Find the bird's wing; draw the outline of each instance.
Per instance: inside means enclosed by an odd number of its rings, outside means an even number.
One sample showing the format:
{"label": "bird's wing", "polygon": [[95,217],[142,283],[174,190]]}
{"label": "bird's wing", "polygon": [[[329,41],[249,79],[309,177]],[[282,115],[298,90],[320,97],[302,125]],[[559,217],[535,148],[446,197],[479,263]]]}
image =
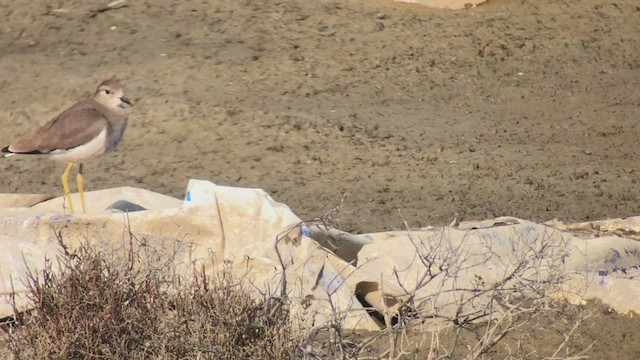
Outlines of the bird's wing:
{"label": "bird's wing", "polygon": [[41,127],[29,134],[19,139],[8,147],[9,151],[15,153],[28,153],[35,154],[40,153],[45,154],[57,150],[65,150],[77,147],[86,143],[98,136],[108,125],[107,117],[96,108],[80,102],[68,109]]}

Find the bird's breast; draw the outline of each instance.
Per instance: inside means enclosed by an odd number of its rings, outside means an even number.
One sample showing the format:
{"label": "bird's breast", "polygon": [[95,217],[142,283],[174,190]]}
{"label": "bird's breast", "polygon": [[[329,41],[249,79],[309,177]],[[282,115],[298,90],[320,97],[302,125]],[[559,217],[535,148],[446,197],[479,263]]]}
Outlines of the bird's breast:
{"label": "bird's breast", "polygon": [[106,151],[110,151],[114,149],[118,144],[122,138],[127,126],[127,118],[125,117],[122,121],[118,122],[113,122],[109,125],[106,144]]}

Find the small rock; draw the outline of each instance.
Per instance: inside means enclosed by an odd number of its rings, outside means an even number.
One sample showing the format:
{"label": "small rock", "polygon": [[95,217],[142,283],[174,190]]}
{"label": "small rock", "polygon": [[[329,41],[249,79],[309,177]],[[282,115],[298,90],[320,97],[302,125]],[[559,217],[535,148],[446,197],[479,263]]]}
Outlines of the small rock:
{"label": "small rock", "polygon": [[290,60],[295,61],[303,61],[304,59],[305,58],[301,55],[297,53],[294,53],[289,56]]}

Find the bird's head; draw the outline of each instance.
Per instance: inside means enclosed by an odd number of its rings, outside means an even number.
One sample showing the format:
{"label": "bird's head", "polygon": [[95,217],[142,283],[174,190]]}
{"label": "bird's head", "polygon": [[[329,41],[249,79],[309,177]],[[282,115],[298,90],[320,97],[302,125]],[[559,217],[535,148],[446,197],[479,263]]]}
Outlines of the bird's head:
{"label": "bird's head", "polygon": [[132,106],[132,102],[126,97],[124,95],[122,87],[116,79],[110,79],[102,82],[98,87],[93,97],[96,101],[105,106],[112,109],[117,110],[125,109],[127,105]]}

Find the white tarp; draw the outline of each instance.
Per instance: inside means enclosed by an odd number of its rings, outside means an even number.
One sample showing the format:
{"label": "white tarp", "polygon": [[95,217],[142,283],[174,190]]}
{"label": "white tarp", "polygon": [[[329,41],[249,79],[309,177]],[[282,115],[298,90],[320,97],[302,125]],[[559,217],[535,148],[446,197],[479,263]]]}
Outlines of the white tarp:
{"label": "white tarp", "polygon": [[[154,264],[166,263],[177,273],[189,278],[195,268],[210,272],[227,260],[231,260],[239,276],[243,276],[261,292],[279,295],[281,290],[283,266],[286,270],[287,294],[294,299],[292,310],[300,315],[299,320],[309,323],[326,321],[326,316],[333,316],[329,302],[322,300],[331,296],[334,305],[344,310],[345,326],[352,328],[373,330],[378,328],[368,316],[351,291],[342,284],[340,273],[348,271],[349,265],[301,232],[301,221],[287,206],[274,201],[262,190],[217,186],[209,182],[191,181],[185,202],[140,189],[124,188],[85,193],[88,210],[86,215],[61,215],[62,199],[56,199],[28,208],[0,208],[0,217],[3,223],[0,241],[0,318],[13,314],[10,294],[16,293],[16,303],[19,309],[26,309],[29,305],[25,294],[27,289],[23,282],[27,269],[34,271],[43,267],[46,258],[55,258],[60,252],[58,236],[70,250],[76,249],[87,239],[96,246],[109,252],[123,250],[133,234],[137,242],[144,241],[145,246],[155,250]],[[115,202],[123,200],[137,204],[149,210],[126,213],[105,209]],[[276,240],[282,261],[275,250]]]}
{"label": "white tarp", "polygon": [[[225,262],[231,264],[236,274],[251,282],[258,293],[279,296],[284,290],[290,299],[294,322],[309,329],[336,316],[341,317],[345,329],[374,330],[381,328],[376,315],[368,313],[362,304],[368,304],[384,314],[400,311],[404,302],[411,301],[432,319],[481,319],[497,310],[495,299],[504,304],[527,297],[534,290],[576,301],[596,296],[620,311],[640,311],[640,283],[634,279],[640,260],[640,245],[636,240],[607,234],[599,237],[576,236],[562,224],[543,225],[513,218],[501,218],[489,221],[463,223],[458,226],[354,235],[312,224],[305,224],[285,205],[276,202],[262,190],[217,186],[209,182],[191,180],[184,201],[136,188],[121,188],[86,193],[88,215],[62,215],[62,199],[55,199],[27,208],[0,208],[0,318],[13,315],[12,294],[19,309],[29,308],[23,282],[26,272],[43,268],[45,258],[53,259],[60,251],[59,238],[71,251],[87,241],[115,255],[133,240],[153,250],[153,264],[164,264],[178,274],[188,275],[196,268],[211,272]],[[110,208],[147,209],[124,213]]]}

